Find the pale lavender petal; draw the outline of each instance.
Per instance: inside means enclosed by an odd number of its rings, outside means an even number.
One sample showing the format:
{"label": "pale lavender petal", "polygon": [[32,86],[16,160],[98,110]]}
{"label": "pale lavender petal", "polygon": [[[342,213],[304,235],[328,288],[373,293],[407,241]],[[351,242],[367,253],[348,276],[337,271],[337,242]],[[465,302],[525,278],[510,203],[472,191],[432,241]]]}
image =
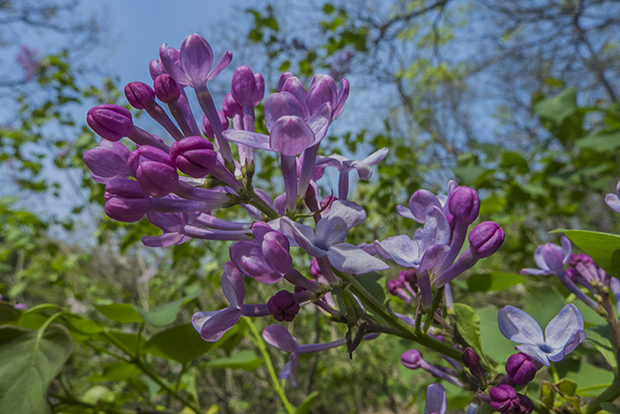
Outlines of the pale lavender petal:
{"label": "pale lavender petal", "polygon": [[315,136],[314,141],[311,145],[315,145],[321,142],[326,135],[329,127],[331,123],[333,113],[331,104],[325,103],[320,106],[314,114],[308,119],[307,124],[312,130]]}
{"label": "pale lavender petal", "polygon": [[208,320],[215,315],[221,312],[222,310],[216,311],[203,311],[194,313],[192,317],[192,324],[195,330],[200,334],[203,324]]}
{"label": "pale lavender petal", "polygon": [[549,368],[550,364],[547,354],[541,350],[539,346],[535,345],[524,344],[514,347],[518,350],[523,353],[540,362]]}
{"label": "pale lavender petal", "polygon": [[441,260],[444,255],[449,249],[448,245],[443,244],[441,245],[434,245],[427,249],[424,253],[420,262],[420,265],[418,269],[420,273],[427,271],[435,267]]}
{"label": "pale lavender petal", "polygon": [[563,349],[565,345],[576,330],[584,331],[584,321],[578,309],[572,304],[568,304],[550,321],[545,330],[546,344],[554,348],[559,348]]}
{"label": "pale lavender petal", "polygon": [[361,161],[364,163],[368,165],[375,165],[382,161],[386,156],[389,150],[388,148],[381,148],[373,153],[363,160]]}
{"label": "pale lavender petal", "polygon": [[170,55],[169,49],[173,48],[167,48],[167,44],[165,42],[160,48],[159,52],[160,56],[160,64],[164,67],[165,71],[173,77],[180,86],[188,86],[191,82],[190,78],[177,66]]}
{"label": "pale lavender petal", "polygon": [[405,267],[411,267],[416,266],[420,263],[421,257],[423,252],[420,251],[418,243],[412,240],[405,235],[396,236],[390,237],[380,242],[375,240],[375,246],[380,257],[392,260],[398,264]]}
{"label": "pale lavender petal", "polygon": [[338,154],[333,154],[329,156],[317,156],[315,164],[317,166],[328,167],[326,166],[337,168],[339,171],[345,168],[344,164],[348,159]]}
{"label": "pale lavender petal", "polygon": [[425,213],[427,209],[431,206],[442,207],[439,201],[435,195],[429,191],[424,189],[414,192],[409,201],[409,207],[415,221],[421,223],[425,223]]}
{"label": "pale lavender petal", "polygon": [[562,236],[561,241],[561,245],[564,253],[564,257],[562,261],[563,265],[566,265],[568,262],[572,252],[572,246],[569,238],[565,236]]}
{"label": "pale lavender petal", "polygon": [[366,218],[366,214],[363,208],[351,201],[335,200],[330,209],[322,219],[316,224],[316,234],[319,241],[327,247],[344,241],[347,235],[352,228],[364,222]]}
{"label": "pale lavender petal", "polygon": [[349,82],[345,79],[341,79],[342,88],[338,97],[338,103],[335,109],[334,110],[334,118],[342,114],[344,107],[344,105],[348,97],[349,93]]}
{"label": "pale lavender petal", "polygon": [[450,225],[439,207],[433,205],[427,208],[424,215],[425,217],[425,222],[422,235],[422,240],[421,249],[425,250],[433,245],[442,244],[447,244],[449,241],[451,233]]}
{"label": "pale lavender petal", "polygon": [[548,356],[549,360],[556,362],[561,361],[565,356],[571,352],[581,343],[586,340],[586,333],[582,330],[575,330],[571,335],[560,352]]}
{"label": "pale lavender petal", "polygon": [[230,63],[232,59],[232,53],[227,50],[218,62],[209,73],[206,80],[209,81],[215,79]]}
{"label": "pale lavender petal", "polygon": [[498,315],[498,321],[500,332],[510,341],[524,344],[541,345],[545,343],[542,330],[537,321],[525,312],[509,305],[499,310]]}
{"label": "pale lavender petal", "polygon": [[367,180],[371,177],[373,172],[370,166],[361,161],[357,161],[355,160],[348,163],[348,166],[357,170],[358,176],[359,178],[363,180]]}
{"label": "pale lavender petal", "polygon": [[224,273],[221,277],[221,286],[224,294],[232,307],[241,308],[243,304],[246,292],[243,280],[243,275],[233,263],[227,262],[224,266]]}
{"label": "pale lavender petal", "polygon": [[291,335],[289,331],[285,326],[281,325],[271,325],[264,329],[262,335],[265,341],[269,344],[277,348],[286,352],[292,352],[296,351],[299,345],[296,339]]}
{"label": "pale lavender petal", "polygon": [[340,271],[355,274],[363,274],[375,271],[386,270],[390,267],[382,261],[370,255],[360,248],[356,246],[346,243],[340,243],[330,247],[326,254],[333,267]]}
{"label": "pale lavender petal", "polygon": [[293,116],[283,115],[273,124],[270,135],[270,147],[284,155],[293,156],[299,155],[307,148],[314,145],[315,137],[313,131],[303,119],[297,116]]}
{"label": "pale lavender petal", "polygon": [[441,414],[445,414],[447,407],[447,400],[445,390],[443,386],[439,383],[433,383],[427,388],[426,397],[426,402],[424,414],[429,414],[434,413]]}
{"label": "pale lavender petal", "polygon": [[316,257],[322,257],[327,253],[324,249],[317,247],[317,239],[312,228],[308,226],[299,223],[293,222],[287,217],[282,217],[280,220],[280,224],[283,235],[284,234],[289,238],[289,242],[291,239],[300,247],[306,251],[310,255]]}
{"label": "pale lavender petal", "polygon": [[235,325],[243,315],[243,311],[241,309],[229,307],[220,311],[215,315],[212,316],[207,320],[203,324],[200,332],[202,337],[205,341],[214,342],[221,338],[225,332],[235,326]]}
{"label": "pale lavender petal", "polygon": [[620,199],[618,195],[610,193],[606,195],[605,201],[608,206],[613,210],[617,212],[620,212]]}
{"label": "pale lavender petal", "polygon": [[299,356],[296,352],[292,352],[289,356],[289,360],[278,374],[279,378],[286,379],[290,380],[292,386],[295,387],[298,385],[295,374],[298,364],[299,360]]}
{"label": "pale lavender petal", "polygon": [[428,271],[418,273],[417,278],[418,285],[420,292],[421,302],[423,310],[427,310],[431,308],[432,304],[432,297],[433,293],[430,279],[430,275]]}
{"label": "pale lavender petal", "polygon": [[152,237],[148,236],[142,236],[141,240],[144,245],[148,247],[166,247],[178,244],[182,244],[192,239],[180,233],[174,233],[167,233],[160,236],[156,236]]}
{"label": "pale lavender petal", "polygon": [[545,271],[549,271],[550,269],[543,257],[542,252],[544,245],[541,245],[536,248],[534,255],[534,260],[537,266],[541,269]]}
{"label": "pale lavender petal", "polygon": [[542,248],[542,258],[550,270],[554,271],[561,270],[564,265],[563,261],[565,256],[564,251],[561,246],[551,243],[546,243]]}
{"label": "pale lavender petal", "polygon": [[202,36],[195,34],[186,37],[182,43],[180,50],[180,66],[184,73],[194,82],[206,82],[207,77],[211,68],[213,60],[213,52],[208,42]]}
{"label": "pale lavender petal", "polygon": [[302,107],[303,113],[303,118],[307,120],[309,116],[309,112],[305,103],[306,96],[307,92],[301,81],[295,76],[290,76],[284,83],[278,92],[288,92],[295,96],[299,102]]}
{"label": "pale lavender petal", "polygon": [[547,275],[551,273],[549,270],[536,269],[532,268],[523,268],[525,269],[521,269],[520,273],[522,274],[539,275]]}
{"label": "pale lavender petal", "polygon": [[264,106],[265,123],[268,130],[270,131],[277,120],[283,116],[296,116],[303,119],[303,111],[300,103],[295,96],[288,92],[281,92],[270,95],[266,100]]}
{"label": "pale lavender petal", "polygon": [[411,212],[411,210],[410,209],[400,205],[397,205],[396,207],[397,213],[403,217],[410,219],[415,220],[415,218]]}
{"label": "pale lavender petal", "polygon": [[241,130],[233,129],[229,129],[222,132],[222,134],[227,140],[243,144],[249,146],[253,148],[272,151],[272,148],[270,147],[269,136],[257,133]]}

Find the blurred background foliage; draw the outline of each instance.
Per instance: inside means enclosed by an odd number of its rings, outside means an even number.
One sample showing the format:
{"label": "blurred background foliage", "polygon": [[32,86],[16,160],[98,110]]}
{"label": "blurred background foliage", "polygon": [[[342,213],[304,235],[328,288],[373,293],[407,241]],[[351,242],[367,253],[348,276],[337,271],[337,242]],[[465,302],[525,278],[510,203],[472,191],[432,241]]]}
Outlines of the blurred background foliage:
{"label": "blurred background foliage", "polygon": [[[569,228],[617,232],[619,219],[602,201],[619,180],[620,118],[620,3],[609,0],[527,0],[509,3],[486,0],[388,1],[354,0],[315,3],[275,1],[242,11],[254,24],[221,36],[232,38],[242,55],[253,55],[252,70],[262,72],[273,90],[281,71],[291,71],[306,81],[318,71],[351,81],[352,89],[343,120],[336,122],[322,152],[362,157],[384,146],[391,150],[370,181],[358,184],[352,197],[369,212],[367,222],[351,233],[351,243],[369,242],[399,233],[413,234],[414,224],[394,213],[420,187],[445,193],[449,178],[477,189],[482,199],[481,220],[495,220],[506,229],[506,242],[500,251],[454,283],[455,301],[471,305],[480,315],[484,350],[499,363],[513,350],[496,329],[497,308],[509,304],[524,308],[544,325],[571,296],[559,284],[541,277],[517,275],[520,268],[531,267],[535,246],[554,239],[549,230]],[[159,384],[116,353],[122,346],[144,351],[144,359],[175,389],[209,413],[282,412],[281,402],[269,385],[269,373],[249,323],[242,323],[214,345],[203,342],[188,325],[192,312],[228,306],[218,284],[227,257],[228,244],[193,241],[167,249],[145,249],[138,238],[159,233],[148,221],[132,224],[114,223],[103,214],[103,187],[92,180],[81,158],[99,139],[85,126],[85,110],[98,103],[126,103],[115,73],[100,73],[80,63],[79,54],[96,46],[105,33],[97,16],[68,16],[77,2],[0,1],[0,48],[15,43],[14,32],[34,30],[59,36],[58,50],[39,52],[23,46],[18,59],[22,72],[9,69],[10,54],[3,54],[2,99],[5,107],[0,132],[0,292],[9,303],[54,304],[72,312],[54,320],[67,328],[77,345],[62,372],[52,381],[50,391],[56,412],[75,413],[182,410],[184,405],[167,397]],[[283,384],[292,403],[312,413],[402,413],[419,411],[430,376],[400,367],[399,356],[412,345],[392,338],[380,338],[360,346],[351,361],[342,348],[302,358],[298,372],[299,387]],[[607,362],[586,345],[558,366],[583,387],[594,391],[608,380]],[[340,339],[346,330],[316,312],[302,311],[290,327],[302,344]],[[277,160],[268,154],[261,158],[257,187],[281,189]],[[38,329],[52,313],[47,307],[38,312],[9,314],[3,321]],[[261,303],[272,293],[268,287],[248,279],[248,303]],[[448,388],[449,407],[462,409],[470,400],[455,388]],[[582,307],[587,327],[603,323],[595,313]],[[284,354],[268,349],[277,371],[286,362]],[[329,195],[336,181],[328,175],[321,185],[322,196]],[[392,309],[407,312],[407,305],[392,297]],[[260,331],[269,321],[257,320],[255,324]],[[386,272],[388,278],[396,277],[398,268]]]}

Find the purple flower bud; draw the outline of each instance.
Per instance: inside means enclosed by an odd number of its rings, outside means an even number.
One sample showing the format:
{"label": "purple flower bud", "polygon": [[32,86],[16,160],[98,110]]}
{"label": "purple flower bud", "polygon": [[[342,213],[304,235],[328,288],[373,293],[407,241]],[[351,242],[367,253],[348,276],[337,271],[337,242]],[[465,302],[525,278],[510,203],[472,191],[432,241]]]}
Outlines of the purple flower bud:
{"label": "purple flower bud", "polygon": [[132,222],[139,221],[147,212],[151,204],[151,199],[144,192],[138,182],[125,178],[118,178],[111,180],[105,187],[106,192],[104,196],[106,200],[105,208],[104,209],[107,215],[114,220],[124,222]]}
{"label": "purple flower bud", "polygon": [[176,168],[167,153],[157,148],[149,146],[141,146],[131,153],[129,157],[128,164],[129,168],[137,179],[144,192],[149,195],[158,198],[163,197],[173,191],[178,185],[178,176]]}
{"label": "purple flower bud", "polygon": [[171,147],[170,158],[179,170],[191,177],[198,178],[204,177],[210,173],[216,165],[217,159],[217,154],[214,150],[213,146],[206,138],[195,136],[190,136],[176,142]]}
{"label": "purple flower bud", "polygon": [[292,258],[289,252],[290,246],[288,239],[285,235],[276,231],[271,231],[264,235],[261,245],[264,257],[267,264],[276,272],[282,275],[287,274],[291,268],[292,264]]}
{"label": "purple flower bud", "polygon": [[131,106],[137,109],[144,109],[148,106],[154,101],[155,97],[155,93],[151,87],[145,83],[136,81],[129,83],[125,86],[124,91],[126,97],[128,101]]}
{"label": "purple flower bud", "polygon": [[253,104],[253,96],[256,91],[256,82],[253,71],[247,66],[243,65],[236,69],[233,75],[231,86],[231,93],[233,97],[239,104],[248,103]]}
{"label": "purple flower bud", "polygon": [[285,290],[277,292],[268,302],[267,305],[270,312],[277,321],[285,321],[289,322],[293,320],[300,310],[300,306],[291,293]]}
{"label": "purple flower bud", "polygon": [[154,81],[154,92],[159,100],[167,104],[172,102],[176,102],[180,96],[180,91],[179,87],[177,83],[172,76],[167,74],[163,74],[156,77]]}
{"label": "purple flower bud", "polygon": [[582,263],[585,265],[590,264],[594,264],[595,262],[594,261],[589,255],[585,254],[572,254],[569,259],[569,264],[572,266],[576,266],[580,263]]}
{"label": "purple flower bud", "polygon": [[401,355],[401,363],[406,367],[413,370],[418,369],[422,367],[423,359],[421,353],[417,350],[409,350]]}
{"label": "purple flower bud", "polygon": [[316,258],[311,259],[310,269],[310,273],[313,278],[318,279],[323,276],[323,274],[318,264],[318,262]]}
{"label": "purple flower bud", "polygon": [[415,270],[416,269],[406,269],[408,270],[401,271],[398,276],[398,280],[399,280],[403,283],[409,283],[409,284],[414,291],[416,291],[418,286],[417,279],[417,274]]}
{"label": "purple flower bud", "polygon": [[264,96],[265,90],[265,84],[263,76],[259,73],[255,73],[254,75],[256,87],[251,101],[252,102],[254,106],[256,106],[260,103]]}
{"label": "purple flower bud", "polygon": [[495,253],[501,246],[503,244],[505,235],[503,230],[496,222],[487,221],[479,224],[471,231],[468,237],[470,245],[470,248],[478,257],[483,258],[488,257]]}
{"label": "purple flower bud", "polygon": [[493,409],[503,414],[513,414],[520,406],[521,402],[514,388],[507,384],[503,384],[491,389],[489,393],[491,399],[490,404]]}
{"label": "purple flower bud", "polygon": [[295,76],[293,73],[289,72],[283,72],[279,79],[277,92],[281,92],[284,85],[288,79]]}
{"label": "purple flower bud", "polygon": [[119,141],[120,139],[129,135],[133,126],[132,115],[128,110],[120,106],[112,104],[103,104],[90,109],[87,114],[87,122],[91,129],[103,138],[110,141]]}
{"label": "purple flower bud", "polygon": [[[214,139],[215,133],[206,115],[203,115],[202,132],[207,138]],[[217,113],[223,130],[227,130],[229,127],[229,123],[227,118],[225,114],[217,109]]]}
{"label": "purple flower bud", "polygon": [[403,283],[398,279],[392,279],[387,282],[387,287],[390,293],[391,294],[396,296],[398,292],[398,290],[403,288]]}
{"label": "purple flower bud", "polygon": [[536,365],[528,355],[522,353],[518,353],[511,356],[506,363],[506,371],[516,385],[526,385],[533,380],[538,370]]}
{"label": "purple flower bud", "polygon": [[449,211],[455,218],[466,224],[470,224],[476,220],[478,216],[480,208],[480,200],[476,191],[466,186],[460,186],[450,194],[448,202]]}
{"label": "purple flower bud", "polygon": [[130,152],[126,146],[119,142],[102,141],[99,146],[85,152],[82,158],[86,164],[96,176],[108,179],[120,176],[129,176],[129,172],[127,164]]}
{"label": "purple flower bud", "polygon": [[472,375],[483,383],[485,379],[484,375],[484,371],[480,363],[480,356],[471,347],[467,347],[464,351],[462,358],[463,364],[468,368]]}
{"label": "purple flower bud", "polygon": [[313,78],[306,97],[306,104],[311,115],[324,103],[330,103],[334,109],[337,107],[338,101],[338,86],[331,76],[318,74],[313,77]]}
{"label": "purple flower bud", "polygon": [[518,414],[531,414],[535,408],[533,402],[526,396],[518,393],[517,395],[520,401],[520,405],[515,412]]}
{"label": "purple flower bud", "polygon": [[232,118],[236,115],[239,115],[243,113],[243,109],[239,103],[235,99],[231,93],[226,93],[223,104],[223,112],[228,118]]}

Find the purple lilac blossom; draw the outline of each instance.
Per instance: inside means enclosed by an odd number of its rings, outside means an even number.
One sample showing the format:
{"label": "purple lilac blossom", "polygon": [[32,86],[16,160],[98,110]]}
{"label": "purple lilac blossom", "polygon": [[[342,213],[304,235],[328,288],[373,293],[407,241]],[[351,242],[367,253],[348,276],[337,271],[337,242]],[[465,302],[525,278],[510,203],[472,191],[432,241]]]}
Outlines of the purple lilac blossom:
{"label": "purple lilac blossom", "polygon": [[521,343],[516,349],[547,366],[551,366],[549,361],[556,362],[560,361],[586,339],[583,319],[578,309],[572,304],[567,304],[547,325],[544,336],[541,328],[534,318],[525,312],[512,306],[507,306],[501,309],[498,314],[499,329],[506,338],[514,342]]}
{"label": "purple lilac blossom", "polygon": [[440,367],[431,364],[424,360],[419,350],[409,350],[401,355],[401,363],[407,368],[414,370],[421,368],[430,373],[431,375],[449,382],[455,385],[463,387],[464,383],[457,378],[458,373],[455,371],[448,368]]}
{"label": "purple lilac blossom", "polygon": [[439,383],[434,383],[429,385],[426,392],[426,402],[425,407],[424,414],[445,414],[447,410],[447,399],[444,387]]}
{"label": "purple lilac blossom", "polygon": [[616,184],[615,194],[610,193],[606,195],[605,201],[608,206],[613,210],[617,212],[620,212],[620,181]]}

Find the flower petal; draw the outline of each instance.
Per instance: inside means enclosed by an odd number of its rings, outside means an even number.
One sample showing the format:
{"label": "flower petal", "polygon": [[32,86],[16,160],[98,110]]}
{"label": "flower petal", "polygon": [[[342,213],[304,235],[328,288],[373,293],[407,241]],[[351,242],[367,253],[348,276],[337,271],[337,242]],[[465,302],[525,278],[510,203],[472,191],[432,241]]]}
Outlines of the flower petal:
{"label": "flower petal", "polygon": [[161,65],[165,70],[165,72],[172,76],[180,86],[188,86],[191,82],[190,78],[179,68],[172,58],[171,53],[175,49],[171,48],[168,48],[165,42],[160,48],[159,52]]}
{"label": "flower petal", "polygon": [[293,240],[298,246],[306,251],[310,255],[316,257],[323,257],[327,251],[317,246],[317,239],[312,228],[308,226],[299,223],[293,222],[287,217],[281,217],[280,222],[281,232],[289,238],[289,241]]}
{"label": "flower petal", "polygon": [[516,349],[525,354],[538,361],[549,368],[550,364],[547,353],[543,352],[538,345],[523,344],[515,347]]}
{"label": "flower petal", "polygon": [[192,239],[180,233],[173,232],[175,233],[166,233],[160,236],[156,236],[152,237],[148,236],[142,236],[141,240],[145,246],[150,247],[166,247],[178,244],[182,244]]}
{"label": "flower petal", "polygon": [[561,244],[564,255],[563,261],[562,262],[565,266],[568,262],[572,252],[572,246],[569,238],[565,236],[562,236],[561,240]]}
{"label": "flower petal", "polygon": [[296,351],[299,345],[296,339],[291,335],[289,331],[285,326],[281,325],[271,325],[264,329],[262,335],[265,341],[269,344],[277,348],[286,352],[292,352]]}
{"label": "flower petal", "polygon": [[376,271],[389,269],[389,266],[382,261],[370,255],[360,248],[356,246],[346,243],[340,243],[330,247],[327,252],[327,256],[333,267],[340,271],[355,274],[363,274]]}
{"label": "flower petal", "polygon": [[313,131],[303,119],[297,116],[283,115],[274,123],[270,132],[270,147],[283,155],[294,156],[301,154],[304,150],[313,145],[315,138]]}
{"label": "flower petal", "polygon": [[295,374],[296,369],[298,365],[299,360],[299,356],[296,352],[292,352],[289,356],[289,360],[278,374],[279,378],[284,379],[289,379],[293,387],[296,387],[298,385]]}
{"label": "flower petal", "polygon": [[320,106],[314,114],[308,119],[307,124],[312,130],[315,136],[314,140],[312,145],[315,145],[322,141],[326,135],[332,120],[332,115],[333,113],[331,104],[325,103]]}
{"label": "flower petal", "polygon": [[618,195],[610,193],[606,195],[605,200],[606,204],[613,210],[617,212],[620,212],[620,199]]}
{"label": "flower petal", "polygon": [[296,116],[303,119],[303,110],[301,104],[294,95],[288,92],[281,92],[270,95],[266,100],[264,106],[265,123],[268,130],[271,131],[276,121],[283,116]]}
{"label": "flower petal", "polygon": [[205,83],[213,62],[213,52],[208,42],[202,36],[193,34],[186,37],[181,44],[180,53],[180,65],[182,70],[193,83]]}
{"label": "flower petal", "polygon": [[209,81],[215,79],[230,63],[232,59],[232,52],[226,51],[215,66],[211,70],[208,74],[206,80]]}
{"label": "flower petal", "polygon": [[232,307],[241,308],[244,302],[245,294],[246,293],[243,281],[243,275],[235,265],[231,262],[227,262],[224,266],[224,272],[221,277],[221,286],[224,294]]}
{"label": "flower petal", "polygon": [[428,207],[424,214],[424,226],[422,236],[421,250],[425,250],[434,245],[440,245],[447,244],[449,241],[451,233],[450,225],[439,207],[433,205],[433,206]]}
{"label": "flower petal", "polygon": [[433,206],[440,208],[442,207],[439,201],[435,195],[429,191],[423,189],[415,192],[411,197],[409,201],[409,207],[415,221],[421,223],[425,223],[425,213],[428,207]]}
{"label": "flower petal", "polygon": [[525,312],[509,305],[499,310],[498,315],[498,322],[501,333],[508,339],[514,342],[533,345],[541,345],[545,343],[542,330],[537,321]]}
{"label": "flower petal", "polygon": [[320,221],[316,224],[316,234],[318,239],[326,248],[334,244],[344,242],[346,236],[352,228],[364,222],[366,218],[366,213],[362,207],[351,201],[339,200],[335,200],[332,204],[330,209]]}
{"label": "flower petal", "polygon": [[582,330],[575,330],[571,335],[565,344],[561,351],[556,354],[548,356],[549,360],[556,362],[561,361],[564,357],[566,355],[571,352],[581,343],[586,340],[586,333]]}
{"label": "flower petal", "polygon": [[257,133],[241,130],[233,129],[229,129],[222,132],[223,135],[227,140],[239,143],[258,149],[273,151],[274,150],[270,147],[269,136]]}
{"label": "flower petal", "polygon": [[542,252],[544,245],[541,245],[536,248],[534,255],[534,260],[537,266],[541,269],[545,271],[550,271],[550,269],[543,257]]}
{"label": "flower petal", "polygon": [[521,269],[520,273],[522,274],[539,275],[546,275],[550,274],[550,271],[548,270],[537,269],[531,268],[523,268],[525,269]]}
{"label": "flower petal", "polygon": [[214,315],[211,315],[203,324],[200,332],[202,337],[205,341],[214,342],[218,340],[223,336],[225,332],[233,327],[243,315],[243,311],[237,308],[229,307],[218,312]]}
{"label": "flower petal", "polygon": [[375,246],[380,257],[392,260],[398,264],[405,267],[413,267],[420,264],[422,252],[419,249],[419,244],[405,235],[396,236],[390,237],[380,242],[376,240]]}
{"label": "flower petal", "polygon": [[447,408],[447,404],[446,393],[444,387],[439,383],[433,383],[427,388],[426,397],[425,414],[437,413],[438,414],[445,414]]}
{"label": "flower petal", "polygon": [[388,148],[381,148],[373,153],[363,160],[361,161],[364,163],[368,165],[375,165],[382,161],[386,156],[389,150]]}
{"label": "flower petal", "polygon": [[545,330],[545,343],[549,346],[555,349],[563,349],[576,330],[584,331],[584,321],[578,309],[572,304],[568,304],[550,321]]}
{"label": "flower petal", "polygon": [[431,269],[435,267],[441,260],[445,254],[450,248],[448,245],[442,244],[440,245],[433,245],[423,252],[419,267],[417,270],[418,272],[422,273]]}
{"label": "flower petal", "polygon": [[397,205],[396,207],[397,213],[403,217],[410,219],[415,220],[415,218],[411,212],[411,210],[410,209],[400,205]]}

